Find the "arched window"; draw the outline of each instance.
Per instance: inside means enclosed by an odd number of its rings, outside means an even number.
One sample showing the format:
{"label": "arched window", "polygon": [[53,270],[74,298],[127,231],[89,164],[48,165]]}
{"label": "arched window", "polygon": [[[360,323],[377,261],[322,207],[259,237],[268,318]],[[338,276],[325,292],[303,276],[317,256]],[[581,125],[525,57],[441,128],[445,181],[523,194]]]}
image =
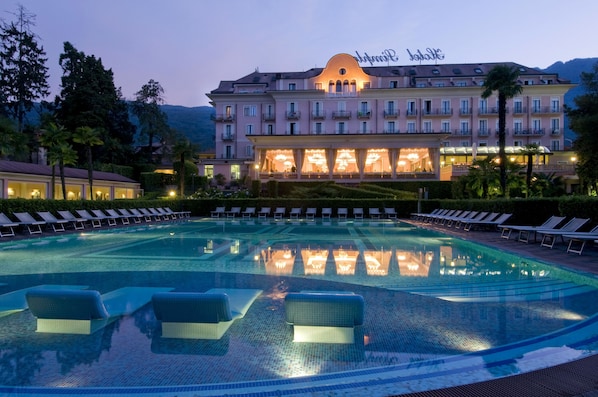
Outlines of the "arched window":
{"label": "arched window", "polygon": [[340,80],[337,80],[336,85],[336,92],[338,93],[342,92],[342,84]]}
{"label": "arched window", "polygon": [[333,94],[335,85],[334,81],[330,80],[329,83],[328,92]]}

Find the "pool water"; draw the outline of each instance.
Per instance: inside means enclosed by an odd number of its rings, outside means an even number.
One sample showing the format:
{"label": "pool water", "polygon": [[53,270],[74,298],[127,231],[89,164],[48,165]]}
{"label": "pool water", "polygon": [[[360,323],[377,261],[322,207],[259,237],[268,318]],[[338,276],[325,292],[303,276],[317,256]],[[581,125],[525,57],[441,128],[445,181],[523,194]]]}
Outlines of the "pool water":
{"label": "pool water", "polygon": [[[130,388],[135,389],[200,385],[198,390],[216,390],[222,384],[251,385],[255,382],[272,382],[340,374],[361,375],[370,370],[427,368],[428,373],[460,357],[476,357],[490,376],[501,376],[529,369],[516,359],[536,353],[542,362],[547,347],[513,352],[503,346],[526,346],[555,333],[573,334],[576,326],[592,322],[598,310],[598,293],[596,280],[546,264],[394,221],[364,222],[278,221],[216,221],[211,219],[113,229],[0,243],[0,294],[40,284],[78,284],[105,293],[124,286],[172,287],[177,291],[205,291],[211,288],[256,288],[264,290],[243,319],[236,320],[221,340],[185,340],[160,338],[161,329],[150,304],[90,335],[37,334],[35,319],[28,310],[0,317],[0,386],[23,388]],[[287,291],[322,290],[350,291],[362,295],[366,304],[364,325],[356,329],[356,344],[344,345],[293,342],[292,328],[284,322],[284,297]],[[560,345],[559,357],[565,360],[591,353],[595,344],[593,332]]]}

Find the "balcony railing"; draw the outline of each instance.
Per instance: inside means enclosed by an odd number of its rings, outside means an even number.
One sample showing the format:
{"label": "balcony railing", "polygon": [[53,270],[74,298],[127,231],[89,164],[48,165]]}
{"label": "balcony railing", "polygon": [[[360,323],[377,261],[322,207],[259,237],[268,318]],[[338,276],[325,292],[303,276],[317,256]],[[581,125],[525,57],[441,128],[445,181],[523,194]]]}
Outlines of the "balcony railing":
{"label": "balcony railing", "polygon": [[479,129],[478,132],[478,136],[483,137],[487,137],[491,135],[491,130],[486,128],[487,129]]}
{"label": "balcony railing", "polygon": [[472,135],[472,131],[469,129],[456,129],[455,131],[454,129],[453,135],[460,136],[470,136]]}
{"label": "balcony railing", "polygon": [[498,108],[496,107],[493,107],[489,108],[479,108],[478,111],[478,115],[497,115],[498,113]]}
{"label": "balcony railing", "polygon": [[217,114],[213,116],[213,120],[217,122],[233,122],[235,119],[235,115],[233,114]]}
{"label": "balcony railing", "polygon": [[321,120],[325,119],[325,112],[323,111],[320,111],[316,112],[312,112],[312,119],[317,120]]}
{"label": "balcony railing", "polygon": [[364,128],[357,130],[356,133],[359,134],[371,134],[372,132],[372,130],[370,129],[362,129]]}
{"label": "balcony railing", "polygon": [[371,116],[371,111],[360,111],[358,112],[357,113],[357,118],[360,119],[369,119]]}
{"label": "balcony railing", "polygon": [[552,129],[551,131],[551,135],[556,136],[562,135],[561,134],[561,130],[559,129]]}
{"label": "balcony railing", "polygon": [[234,134],[232,133],[224,133],[221,135],[222,141],[233,141],[234,139]]}
{"label": "balcony railing", "polygon": [[391,118],[397,118],[399,115],[399,110],[384,110],[383,115],[383,117],[388,119]]}
{"label": "balcony railing", "polygon": [[262,117],[263,121],[267,122],[271,121],[275,121],[276,118],[274,113],[266,113],[262,115]]}
{"label": "balcony railing", "polygon": [[351,111],[334,111],[332,114],[332,118],[335,119],[350,119],[351,117]]}
{"label": "balcony railing", "polygon": [[409,110],[409,108],[406,112],[406,116],[409,117],[416,117],[417,115],[417,110],[413,109]]}
{"label": "balcony railing", "polygon": [[561,113],[562,111],[562,107],[560,106],[534,106],[532,109],[532,114],[548,114]]}
{"label": "balcony railing", "polygon": [[527,129],[517,130],[513,132],[514,137],[515,136],[541,136],[545,135],[545,129],[541,128],[539,129]]}
{"label": "balcony railing", "polygon": [[300,113],[299,111],[288,111],[287,110],[286,115],[287,120],[297,120],[299,119],[301,114]]}
{"label": "balcony railing", "polygon": [[472,108],[460,108],[459,111],[459,115],[463,116],[466,115],[471,115],[472,113]]}
{"label": "balcony railing", "polygon": [[453,114],[453,110],[451,108],[445,109],[447,108],[434,108],[436,109],[431,109],[423,110],[422,113],[425,116],[450,116]]}
{"label": "balcony railing", "polygon": [[527,113],[527,107],[521,106],[515,106],[513,109],[513,114],[522,114]]}

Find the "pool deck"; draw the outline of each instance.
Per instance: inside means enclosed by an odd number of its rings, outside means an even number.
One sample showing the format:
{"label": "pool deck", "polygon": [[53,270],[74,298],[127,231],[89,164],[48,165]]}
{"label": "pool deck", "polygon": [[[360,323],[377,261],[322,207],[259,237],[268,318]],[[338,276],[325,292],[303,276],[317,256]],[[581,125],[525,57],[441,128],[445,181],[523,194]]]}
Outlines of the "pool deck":
{"label": "pool deck", "polygon": [[[406,394],[400,395],[411,397],[522,397],[554,397],[561,396],[584,397],[598,397],[598,354],[589,357],[544,369],[498,379],[443,389]],[[404,221],[427,229],[436,230],[457,237],[487,245],[498,249],[520,254],[529,257],[559,265],[566,268],[598,277],[598,247],[587,244],[581,255],[566,252],[567,245],[561,241],[557,241],[552,249],[541,247],[539,242],[526,244],[513,239],[507,240],[500,237],[500,233],[496,231],[481,231],[473,230],[467,233],[461,229],[456,229],[432,224],[417,222],[405,219]]]}

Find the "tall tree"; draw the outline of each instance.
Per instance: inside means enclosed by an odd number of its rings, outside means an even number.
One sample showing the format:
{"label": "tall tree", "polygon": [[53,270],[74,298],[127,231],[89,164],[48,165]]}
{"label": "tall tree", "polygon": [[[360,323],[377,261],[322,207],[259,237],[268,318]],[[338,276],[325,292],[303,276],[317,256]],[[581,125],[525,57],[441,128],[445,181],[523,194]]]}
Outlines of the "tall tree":
{"label": "tall tree", "polygon": [[14,15],[16,20],[8,23],[4,22],[0,25],[0,99],[7,115],[17,121],[17,132],[23,132],[26,113],[31,110],[35,101],[47,97],[49,93],[47,58],[44,49],[38,43],[38,37],[32,32],[32,28],[35,24],[35,15],[28,12],[23,6],[19,5],[17,11]]}
{"label": "tall tree", "polygon": [[25,136],[17,131],[12,120],[4,117],[0,116],[0,158],[4,159],[27,150],[27,140]]}
{"label": "tall tree", "polygon": [[500,184],[503,196],[507,194],[507,158],[505,150],[506,142],[506,126],[507,100],[521,93],[523,89],[517,80],[519,76],[519,71],[517,67],[505,65],[497,65],[489,71],[483,85],[482,98],[489,98],[494,92],[498,92],[498,126],[499,148],[499,154]]}
{"label": "tall tree", "polygon": [[569,118],[569,126],[577,134],[576,138],[573,142],[573,149],[577,154],[578,160],[576,170],[582,181],[582,185],[586,188],[589,194],[597,195],[598,187],[598,155],[598,62],[594,64],[591,72],[583,72],[581,75],[581,83],[585,90],[585,94],[575,97],[574,100],[575,107],[573,108],[566,106],[565,111]]}
{"label": "tall tree", "polygon": [[531,184],[533,168],[533,157],[541,153],[540,148],[538,144],[532,143],[533,144],[528,144],[523,147],[521,154],[527,157],[526,178],[526,197],[529,197],[531,192]]}
{"label": "tall tree", "polygon": [[87,160],[88,179],[90,195],[90,199],[93,200],[93,162],[92,147],[102,145],[104,143],[100,137],[100,130],[85,126],[77,128],[73,134],[72,138],[74,142],[84,146]]}
{"label": "tall tree", "polygon": [[[68,151],[68,141],[70,137],[70,133],[61,125],[57,124],[54,122],[49,122],[41,132],[39,139],[41,146],[47,149],[48,157],[48,161],[52,169],[51,182],[51,197],[53,200],[56,196],[55,189],[55,168],[58,164],[60,170],[61,179],[64,183],[64,169],[63,158],[66,156],[69,163],[72,158],[71,154]],[[66,197],[66,190],[64,186],[63,191],[63,197]]]}
{"label": "tall tree", "polygon": [[[57,120],[70,131],[74,131],[78,128],[85,126],[102,131],[100,138],[103,142],[111,139],[121,145],[121,152],[117,156],[113,153],[101,151],[101,145],[96,146],[93,150],[95,158],[101,161],[109,162],[116,158],[127,159],[125,154],[132,151],[126,147],[131,146],[134,136],[134,126],[128,121],[128,110],[124,103],[119,89],[115,88],[112,71],[105,69],[100,58],[87,55],[83,52],[77,50],[70,42],[64,42],[64,52],[60,55],[59,63],[63,71],[61,82],[62,89],[59,97],[55,99]],[[119,146],[113,144],[113,148]],[[81,158],[87,157],[82,154]]]}
{"label": "tall tree", "polygon": [[160,83],[151,79],[147,84],[143,85],[141,89],[136,94],[136,98],[132,105],[132,110],[134,114],[138,119],[141,128],[140,135],[147,136],[147,148],[148,162],[153,163],[153,142],[155,137],[168,133],[170,129],[167,123],[167,118],[165,113],[159,108],[164,102],[164,90]]}
{"label": "tall tree", "polygon": [[185,172],[186,158],[192,158],[196,154],[198,150],[197,146],[192,143],[189,139],[181,135],[173,147],[173,154],[179,158],[179,173],[180,197],[184,197],[185,187]]}

